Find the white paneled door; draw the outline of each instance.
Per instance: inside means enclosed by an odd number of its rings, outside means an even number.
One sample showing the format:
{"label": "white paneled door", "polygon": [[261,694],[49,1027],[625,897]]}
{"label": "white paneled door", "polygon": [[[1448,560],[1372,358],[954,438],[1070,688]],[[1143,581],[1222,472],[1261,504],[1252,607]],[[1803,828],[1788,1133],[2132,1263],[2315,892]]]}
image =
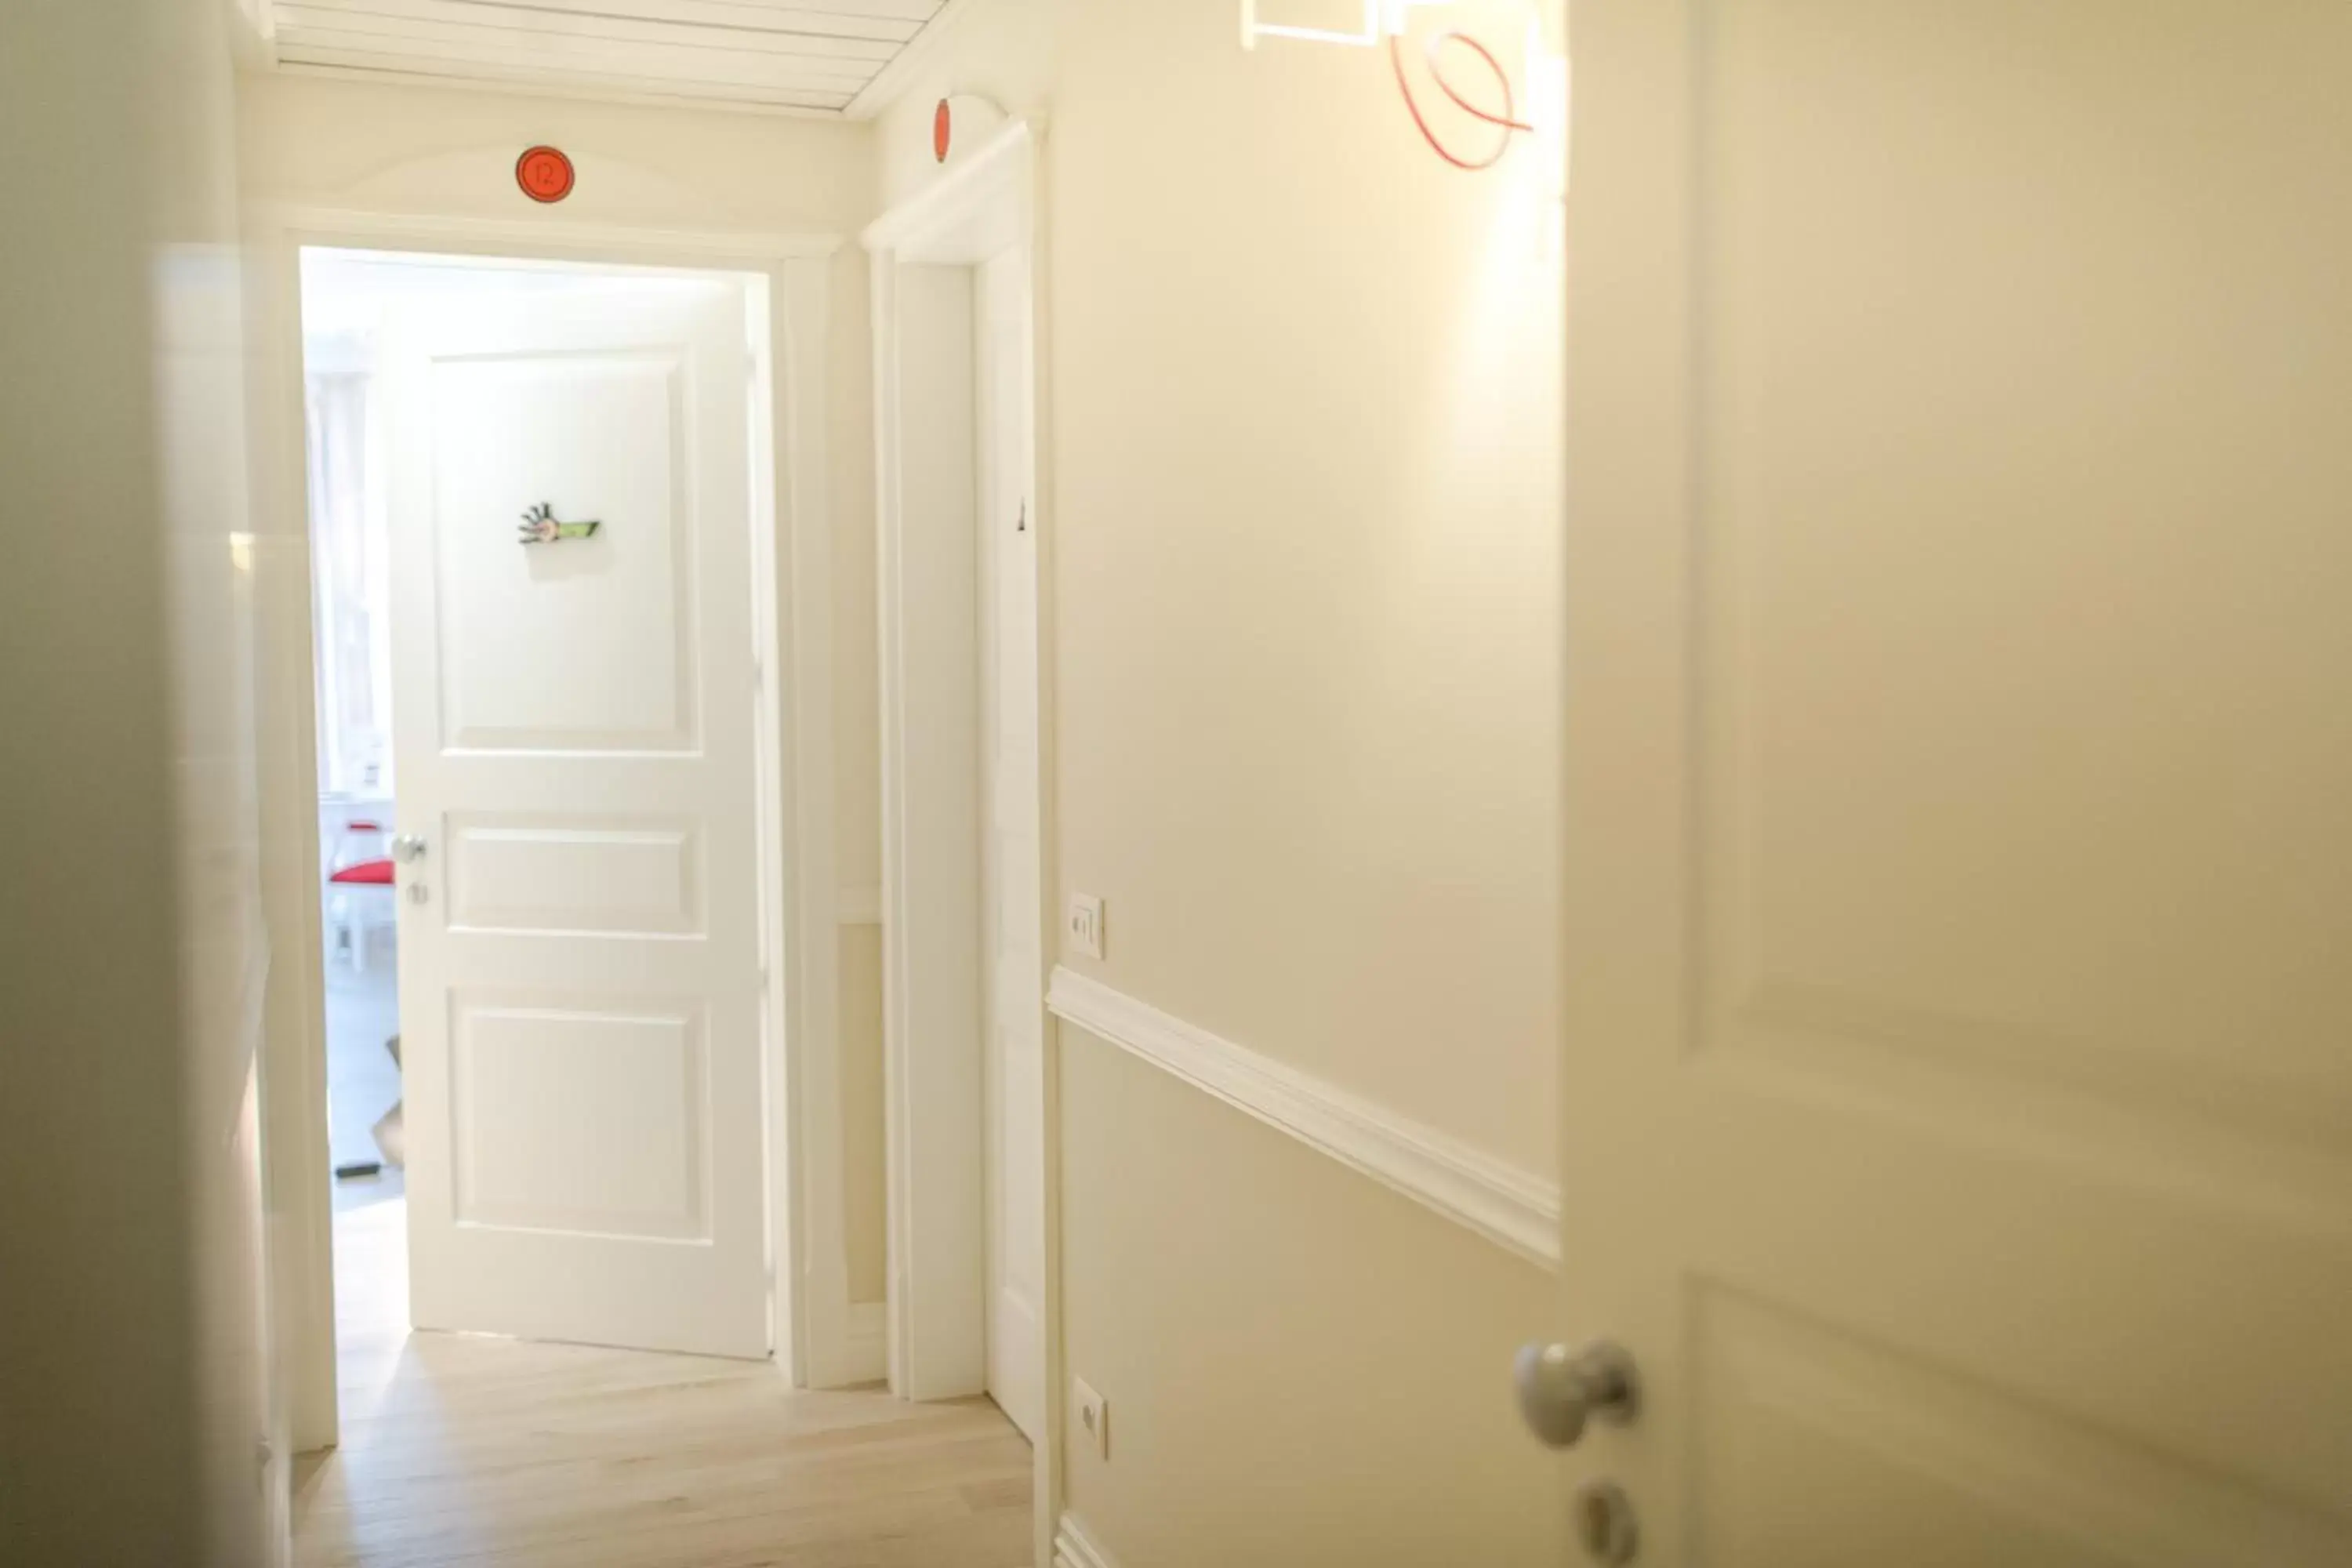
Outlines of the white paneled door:
{"label": "white paneled door", "polygon": [[1041,914],[1037,552],[1033,518],[1029,279],[1025,251],[1011,251],[982,263],[974,273],[979,491],[978,509],[983,798],[984,1106],[988,1255],[988,1389],[1033,1442],[1044,1441],[1045,1344],[1043,921]]}
{"label": "white paneled door", "polygon": [[1884,0],[1577,0],[1570,226],[1562,1344],[1615,1340],[1638,1368],[1633,1419],[1584,1430],[1562,1468],[1602,1561],[1612,1518],[1633,1524],[1641,1563],[1738,1568],[2287,1567],[2352,1563],[2352,606],[2351,276],[2352,8],[2325,0],[1887,5]]}
{"label": "white paneled door", "polygon": [[[398,824],[412,856],[399,867],[413,1317],[416,1326],[758,1358],[769,1352],[753,744],[754,679],[744,296],[733,281],[648,276],[407,306],[385,334]],[[526,543],[526,511],[544,507],[557,537]]]}

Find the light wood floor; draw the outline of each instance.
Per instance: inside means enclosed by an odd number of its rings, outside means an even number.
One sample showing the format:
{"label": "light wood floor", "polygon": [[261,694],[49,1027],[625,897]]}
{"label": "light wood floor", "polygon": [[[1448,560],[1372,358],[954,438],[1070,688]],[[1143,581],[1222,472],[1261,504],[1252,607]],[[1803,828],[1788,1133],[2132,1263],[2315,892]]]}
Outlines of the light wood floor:
{"label": "light wood floor", "polygon": [[336,1215],[343,1446],[297,1463],[295,1512],[297,1568],[1024,1568],[1031,1561],[1031,1464],[1026,1442],[989,1402],[913,1406],[877,1392],[814,1394],[793,1391],[772,1365],[406,1331],[403,1205],[395,1199]]}

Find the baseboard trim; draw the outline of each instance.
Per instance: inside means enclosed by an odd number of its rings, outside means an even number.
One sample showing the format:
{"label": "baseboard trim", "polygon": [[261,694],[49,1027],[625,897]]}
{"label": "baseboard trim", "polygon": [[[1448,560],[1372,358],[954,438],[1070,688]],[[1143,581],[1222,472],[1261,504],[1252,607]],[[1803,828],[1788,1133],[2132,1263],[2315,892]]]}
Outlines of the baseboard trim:
{"label": "baseboard trim", "polygon": [[1161,1011],[1089,977],[1058,966],[1053,973],[1046,1004],[1052,1014],[1143,1058],[1533,1263],[1558,1268],[1559,1200],[1558,1184],[1503,1163],[1451,1137]]}
{"label": "baseboard trim", "polygon": [[1060,1518],[1055,1542],[1055,1568],[1118,1568],[1115,1560],[1094,1541],[1081,1522],[1073,1515],[1065,1512]]}

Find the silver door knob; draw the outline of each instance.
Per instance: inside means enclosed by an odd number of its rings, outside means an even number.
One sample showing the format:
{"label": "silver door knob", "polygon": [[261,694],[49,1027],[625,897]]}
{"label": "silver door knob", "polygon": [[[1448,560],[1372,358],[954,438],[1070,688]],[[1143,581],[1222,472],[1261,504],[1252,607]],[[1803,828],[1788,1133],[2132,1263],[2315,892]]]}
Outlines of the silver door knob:
{"label": "silver door knob", "polygon": [[390,848],[393,858],[403,863],[412,863],[423,858],[426,851],[426,841],[419,836],[401,835],[391,839]]}
{"label": "silver door knob", "polygon": [[1622,1348],[1605,1341],[1580,1348],[1559,1343],[1524,1345],[1516,1356],[1515,1375],[1519,1410],[1529,1429],[1548,1447],[1563,1449],[1578,1442],[1590,1420],[1596,1417],[1617,1425],[1632,1421],[1638,1409],[1638,1387],[1632,1358]]}

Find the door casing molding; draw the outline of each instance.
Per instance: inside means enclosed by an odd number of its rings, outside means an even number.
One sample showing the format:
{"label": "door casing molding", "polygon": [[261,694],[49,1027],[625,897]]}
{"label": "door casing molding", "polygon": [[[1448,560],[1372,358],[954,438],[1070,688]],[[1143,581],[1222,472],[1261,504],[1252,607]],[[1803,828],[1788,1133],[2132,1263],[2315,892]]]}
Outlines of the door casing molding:
{"label": "door casing molding", "polygon": [[[890,1245],[889,1333],[891,1386],[905,1398],[941,1398],[982,1392],[987,1377],[982,987],[981,839],[976,526],[971,508],[922,493],[921,432],[908,429],[908,356],[955,351],[909,336],[930,268],[976,273],[981,263],[1010,257],[1025,273],[1030,321],[1032,525],[1036,533],[1038,876],[1039,970],[1030,996],[1043,1046],[1039,1116],[1044,1204],[1044,1439],[1036,1447],[1036,1562],[1050,1562],[1060,1506],[1063,1423],[1059,1237],[1058,1048],[1044,996],[1057,942],[1054,773],[1050,341],[1041,126],[1014,119],[868,227],[860,237],[871,258],[881,689],[885,1058]],[[937,767],[942,727],[972,741],[966,765]]]}

